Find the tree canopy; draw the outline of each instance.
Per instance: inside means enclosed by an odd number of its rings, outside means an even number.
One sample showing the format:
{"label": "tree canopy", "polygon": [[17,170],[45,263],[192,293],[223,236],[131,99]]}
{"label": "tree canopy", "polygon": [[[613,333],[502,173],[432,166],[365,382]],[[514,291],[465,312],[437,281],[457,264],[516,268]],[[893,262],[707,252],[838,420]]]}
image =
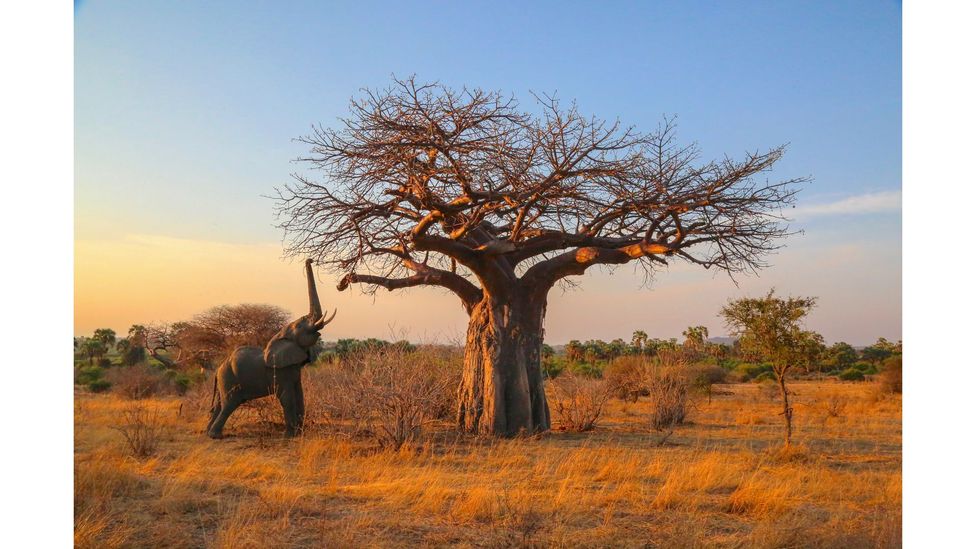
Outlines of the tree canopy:
{"label": "tree canopy", "polygon": [[279,219],[288,236],[287,255],[310,257],[342,276],[339,290],[357,282],[370,291],[428,285],[445,287],[458,295],[468,310],[486,295],[502,295],[518,281],[544,292],[564,277],[581,274],[592,266],[636,262],[649,272],[676,259],[735,273],[763,267],[765,255],[779,247],[779,238],[789,233],[780,210],[792,203],[799,178],[771,183],[760,177],[783,156],[784,147],[701,163],[696,146],[679,146],[671,119],[651,134],[581,114],[573,103],[565,108],[555,98],[537,96],[537,115],[523,111],[516,100],[497,92],[419,83],[411,79],[397,80],[386,90],[366,90],[350,103],[351,114],[335,128],[318,127],[299,140],[311,148],[300,160],[323,179],[295,173],[293,183],[277,189]]}

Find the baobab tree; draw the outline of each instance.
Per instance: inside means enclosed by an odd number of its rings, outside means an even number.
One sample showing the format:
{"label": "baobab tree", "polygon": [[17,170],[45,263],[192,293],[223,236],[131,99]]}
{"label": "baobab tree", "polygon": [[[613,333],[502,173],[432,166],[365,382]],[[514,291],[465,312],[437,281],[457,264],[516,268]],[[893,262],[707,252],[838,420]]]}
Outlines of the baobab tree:
{"label": "baobab tree", "polygon": [[780,238],[789,233],[780,211],[793,201],[798,179],[770,182],[757,178],[782,158],[784,147],[699,164],[695,146],[678,146],[670,119],[649,133],[587,116],[551,97],[537,97],[535,115],[522,111],[516,100],[491,91],[419,83],[413,79],[395,80],[386,90],[367,90],[350,102],[350,114],[332,128],[318,126],[299,140],[311,149],[300,161],[322,177],[293,173],[294,181],[276,190],[279,221],[286,234],[286,255],[310,258],[340,277],[339,291],[359,283],[368,292],[424,286],[441,287],[456,294],[469,318],[457,421],[468,432],[508,435],[547,430],[551,424],[539,359],[549,290],[568,277],[580,275],[594,267],[635,263],[649,276],[655,268],[680,260],[737,274],[764,266],[764,256],[780,246]]}

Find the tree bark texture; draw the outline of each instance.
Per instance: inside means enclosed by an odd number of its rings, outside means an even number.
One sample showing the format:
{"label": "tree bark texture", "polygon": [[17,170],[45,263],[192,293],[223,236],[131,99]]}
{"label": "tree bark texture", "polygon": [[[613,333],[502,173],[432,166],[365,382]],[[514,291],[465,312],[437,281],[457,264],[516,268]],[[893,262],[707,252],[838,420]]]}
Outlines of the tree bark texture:
{"label": "tree bark texture", "polygon": [[519,292],[515,299],[497,300],[487,297],[473,307],[470,316],[465,349],[463,377],[459,390],[458,425],[462,431],[477,434],[512,436],[542,432],[550,429],[550,415],[545,396],[541,364],[541,352],[545,306],[544,298],[531,298]]}
{"label": "tree bark texture", "polygon": [[792,431],[792,420],[793,410],[789,401],[789,394],[785,382],[785,375],[781,375],[778,380],[783,402],[783,414],[785,422],[785,446],[788,447],[791,445]]}

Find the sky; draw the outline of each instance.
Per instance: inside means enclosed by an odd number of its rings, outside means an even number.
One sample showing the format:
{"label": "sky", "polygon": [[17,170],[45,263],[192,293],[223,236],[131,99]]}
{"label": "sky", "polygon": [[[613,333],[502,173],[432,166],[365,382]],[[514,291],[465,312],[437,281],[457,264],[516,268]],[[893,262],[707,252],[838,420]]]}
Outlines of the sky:
{"label": "sky", "polygon": [[[75,7],[75,334],[85,335],[102,326],[124,333],[131,324],[182,320],[213,305],[248,302],[276,304],[299,315],[307,308],[301,262],[283,258],[283,233],[276,225],[272,192],[305,167],[292,161],[306,150],[292,139],[307,133],[313,124],[334,125],[360,89],[386,87],[392,75],[505,91],[530,105],[533,91],[576,100],[582,112],[652,131],[664,116],[677,116],[679,141],[698,144],[707,159],[790,144],[769,179],[809,176],[791,213],[797,234],[759,275],[736,278],[680,263],[659,272],[648,287],[631,267],[588,273],[574,291],[551,293],[545,329],[547,342],[625,337],[640,328],[653,337],[678,337],[688,325],[705,325],[714,337],[728,333],[717,313],[728,300],[776,289],[776,293],[819,297],[806,325],[827,339],[865,346],[880,337],[900,340],[902,320],[901,181],[901,6],[895,2],[534,2],[481,2],[211,3],[87,1]],[[335,291],[336,275],[318,272],[323,303],[340,311],[323,338],[405,336],[414,341],[462,339],[467,321],[456,297],[433,288],[366,296],[357,290]]]}

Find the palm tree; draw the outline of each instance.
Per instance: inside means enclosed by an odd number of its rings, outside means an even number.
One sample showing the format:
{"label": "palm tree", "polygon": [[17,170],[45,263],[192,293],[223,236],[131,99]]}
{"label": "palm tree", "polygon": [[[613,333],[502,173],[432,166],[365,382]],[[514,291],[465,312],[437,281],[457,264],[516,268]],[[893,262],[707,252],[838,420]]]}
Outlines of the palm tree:
{"label": "palm tree", "polygon": [[93,338],[84,340],[82,348],[89,358],[89,364],[92,365],[95,357],[102,357],[107,351],[107,346],[101,341]]}
{"label": "palm tree", "polygon": [[681,333],[685,338],[684,345],[694,350],[700,350],[704,348],[705,342],[708,337],[708,329],[704,326],[691,326]]}
{"label": "palm tree", "polygon": [[632,335],[632,345],[636,350],[638,354],[643,354],[645,345],[648,340],[648,335],[644,331],[640,330],[635,330]]}

